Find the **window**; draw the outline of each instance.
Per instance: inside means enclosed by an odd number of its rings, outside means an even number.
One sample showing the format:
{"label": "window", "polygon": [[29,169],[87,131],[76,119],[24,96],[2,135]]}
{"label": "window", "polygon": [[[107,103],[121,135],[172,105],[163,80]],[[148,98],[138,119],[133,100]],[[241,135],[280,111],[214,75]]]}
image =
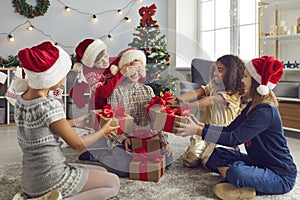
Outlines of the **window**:
{"label": "window", "polygon": [[215,60],[222,55],[231,53],[240,56],[241,59],[246,60],[250,60],[258,55],[257,28],[257,0],[199,0],[198,10],[199,22],[199,40],[200,46],[199,53],[201,58],[212,60]]}

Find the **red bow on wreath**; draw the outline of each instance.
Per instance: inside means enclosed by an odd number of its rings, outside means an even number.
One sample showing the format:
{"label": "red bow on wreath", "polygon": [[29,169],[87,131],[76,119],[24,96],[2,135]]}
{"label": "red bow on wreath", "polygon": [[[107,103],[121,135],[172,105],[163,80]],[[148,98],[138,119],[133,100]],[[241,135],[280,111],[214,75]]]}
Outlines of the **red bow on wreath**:
{"label": "red bow on wreath", "polygon": [[150,25],[154,24],[154,22],[152,18],[152,17],[156,12],[155,8],[156,9],[157,8],[155,4],[153,4],[149,7],[143,7],[139,9],[139,13],[141,17],[142,16],[141,22],[143,26]]}

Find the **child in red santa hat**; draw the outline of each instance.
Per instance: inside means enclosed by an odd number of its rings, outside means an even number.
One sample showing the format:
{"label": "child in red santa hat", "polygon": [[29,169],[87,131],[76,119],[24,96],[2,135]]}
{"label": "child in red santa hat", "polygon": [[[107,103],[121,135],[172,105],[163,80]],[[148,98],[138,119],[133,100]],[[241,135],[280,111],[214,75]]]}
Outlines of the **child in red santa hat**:
{"label": "child in red santa hat", "polygon": [[71,67],[71,61],[69,56],[63,49],[48,42],[44,42],[36,46],[19,51],[18,56],[21,64],[26,74],[26,83],[27,89],[23,94],[19,96],[15,105],[14,116],[17,128],[17,137],[19,145],[23,153],[22,168],[22,193],[17,193],[12,200],[22,200],[27,199],[42,200],[46,199],[53,200],[58,200],[63,198],[67,200],[78,199],[107,199],[113,197],[118,193],[120,185],[119,178],[115,175],[110,173],[104,168],[99,166],[83,165],[66,163],[66,158],[63,154],[61,147],[62,143],[59,138],[64,139],[73,149],[81,149],[94,143],[103,137],[111,137],[115,135],[113,132],[119,126],[110,126],[111,120],[105,124],[102,128],[94,133],[80,137],[73,131],[72,126],[83,127],[88,125],[86,121],[88,116],[79,117],[71,120],[66,120],[65,113],[62,104],[56,99],[48,96],[49,91],[60,87]]}
{"label": "child in red santa hat", "polygon": [[[76,62],[73,68],[78,71],[80,71],[78,82],[76,82],[74,86],[71,90],[70,95],[74,102],[79,108],[83,108],[85,104],[84,99],[84,93],[88,87],[91,89],[91,95],[89,101],[89,109],[100,109],[104,107],[107,103],[106,99],[110,96],[114,89],[120,83],[122,78],[127,72],[127,67],[124,68],[119,71],[115,63],[118,63],[118,57],[110,64],[108,55],[106,50],[107,48],[104,42],[99,39],[86,39],[80,42],[76,48]],[[143,77],[147,76],[146,75],[146,71],[141,72]]]}
{"label": "child in red santa hat", "polygon": [[257,193],[261,195],[265,194],[269,195],[282,194],[286,193],[292,190],[295,185],[297,173],[297,169],[289,150],[282,126],[282,122],[278,108],[278,102],[276,97],[272,90],[278,83],[283,74],[283,64],[278,60],[271,56],[262,56],[264,57],[254,59],[247,63],[242,80],[245,86],[244,95],[248,96],[250,101],[237,118],[232,123],[225,127],[203,124],[189,118],[189,124],[179,123],[180,127],[177,130],[179,136],[197,135],[201,136],[203,140],[227,146],[236,146],[241,144],[245,144],[246,153],[235,150],[219,147],[215,148],[207,162],[206,167],[211,170],[220,174],[225,179],[214,187],[214,193],[221,199],[253,199]]}

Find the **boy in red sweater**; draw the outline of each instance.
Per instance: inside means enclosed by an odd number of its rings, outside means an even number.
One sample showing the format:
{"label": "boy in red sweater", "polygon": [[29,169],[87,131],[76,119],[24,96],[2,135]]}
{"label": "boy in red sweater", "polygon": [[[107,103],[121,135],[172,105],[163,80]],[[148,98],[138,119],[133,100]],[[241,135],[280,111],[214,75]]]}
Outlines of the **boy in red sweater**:
{"label": "boy in red sweater", "polygon": [[80,42],[76,48],[76,62],[73,67],[76,71],[80,72],[78,79],[74,86],[70,91],[70,95],[74,102],[79,108],[83,108],[85,104],[84,99],[84,94],[88,87],[91,89],[91,95],[89,101],[89,109],[100,109],[104,107],[107,103],[106,99],[110,96],[114,89],[121,81],[123,75],[127,73],[127,67],[123,68],[122,70],[118,71],[118,67],[113,63],[118,63],[118,58],[114,59],[110,64],[109,60],[109,56],[106,50],[107,48],[104,42],[99,39],[86,39]]}

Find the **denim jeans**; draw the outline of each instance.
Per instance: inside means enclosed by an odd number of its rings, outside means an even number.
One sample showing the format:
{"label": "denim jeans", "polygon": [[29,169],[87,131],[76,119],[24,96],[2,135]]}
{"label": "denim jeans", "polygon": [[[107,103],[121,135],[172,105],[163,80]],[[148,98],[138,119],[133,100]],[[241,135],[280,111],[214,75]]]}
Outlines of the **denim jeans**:
{"label": "denim jeans", "polygon": [[217,167],[229,167],[226,173],[225,181],[229,183],[234,185],[238,188],[245,187],[250,187],[255,189],[258,194],[283,194],[288,192],[295,186],[296,178],[287,177],[281,176],[275,173],[271,169],[265,168],[260,168],[256,166],[250,166],[246,164],[247,154],[245,154],[235,150],[232,150],[221,147],[215,149],[206,164],[209,169],[215,172],[218,172]]}

